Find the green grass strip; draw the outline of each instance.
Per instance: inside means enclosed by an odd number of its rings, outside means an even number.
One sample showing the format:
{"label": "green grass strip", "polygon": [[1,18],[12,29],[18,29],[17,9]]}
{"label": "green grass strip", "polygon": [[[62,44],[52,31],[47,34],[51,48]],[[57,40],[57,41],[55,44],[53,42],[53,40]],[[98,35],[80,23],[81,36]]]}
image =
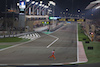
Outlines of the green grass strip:
{"label": "green grass strip", "polygon": [[7,38],[0,38],[0,42],[2,43],[3,42],[24,42],[30,40],[28,39],[24,39],[16,37],[10,37],[12,38],[9,37]]}
{"label": "green grass strip", "polygon": [[11,46],[13,45],[0,45],[0,49],[6,48]]}
{"label": "green grass strip", "polygon": [[[100,42],[93,42],[87,43],[83,42],[84,47],[86,55],[87,55],[88,61],[87,63],[96,63],[100,62]],[[93,47],[93,50],[89,50],[88,47]]]}
{"label": "green grass strip", "polygon": [[[82,29],[81,25],[79,23],[78,25],[78,33],[79,41],[90,41],[90,38],[89,40],[88,36],[85,35],[83,30]],[[82,39],[87,39],[85,40]]]}
{"label": "green grass strip", "polygon": [[[100,42],[95,42],[85,43],[85,41],[90,41],[88,37],[85,35],[83,30],[82,29],[81,25],[79,23],[78,25],[78,35],[79,41],[82,41],[83,43],[83,44],[87,58],[88,58],[88,60],[87,64],[93,63],[97,63],[100,62]],[[93,50],[89,50],[88,47],[93,47]],[[86,40],[83,40],[84,37]]]}

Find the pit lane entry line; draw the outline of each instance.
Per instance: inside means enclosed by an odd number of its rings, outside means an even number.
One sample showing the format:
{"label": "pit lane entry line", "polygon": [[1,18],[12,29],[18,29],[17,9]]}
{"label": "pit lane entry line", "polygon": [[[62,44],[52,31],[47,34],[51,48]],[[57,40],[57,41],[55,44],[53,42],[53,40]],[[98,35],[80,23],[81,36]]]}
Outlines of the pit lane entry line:
{"label": "pit lane entry line", "polygon": [[55,36],[51,35],[47,35],[52,37],[57,39],[55,40],[50,44],[45,48],[48,48],[54,44],[55,42],[59,40],[59,38]]}

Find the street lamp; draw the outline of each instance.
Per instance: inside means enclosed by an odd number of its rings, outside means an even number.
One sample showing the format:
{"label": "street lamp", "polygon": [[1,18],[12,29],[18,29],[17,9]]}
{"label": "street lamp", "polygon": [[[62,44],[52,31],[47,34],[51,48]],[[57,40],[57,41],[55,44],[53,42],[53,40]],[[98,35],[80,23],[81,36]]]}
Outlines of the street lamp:
{"label": "street lamp", "polygon": [[65,10],[68,12],[68,9]]}
{"label": "street lamp", "polygon": [[40,8],[42,5],[43,4],[39,4]]}
{"label": "street lamp", "polygon": [[42,7],[44,7],[44,4],[42,4]]}
{"label": "street lamp", "polygon": [[17,10],[19,13],[19,9],[18,8],[20,4],[18,2],[17,5]]}
{"label": "street lamp", "polygon": [[19,3],[17,3],[17,6],[19,6]]}
{"label": "street lamp", "polygon": [[49,1],[49,4],[52,4],[54,7],[56,5],[55,2],[51,1]]}
{"label": "street lamp", "polygon": [[[55,2],[51,1],[50,0],[48,6],[52,5],[55,6],[57,4]],[[53,18],[54,16],[54,6],[53,8]]]}
{"label": "street lamp", "polygon": [[41,10],[42,12],[44,8],[41,8],[45,6],[45,5],[41,3],[40,5],[39,3],[40,8],[39,9],[39,13],[41,16]]}
{"label": "street lamp", "polygon": [[50,7],[46,5],[44,6],[45,10],[45,16],[46,14],[46,9]]}
{"label": "street lamp", "polygon": [[41,4],[44,2],[40,1],[40,5]]}
{"label": "street lamp", "polygon": [[[55,6],[57,4],[55,2],[51,1],[50,0],[48,6],[52,5]],[[54,6],[53,8],[53,18],[54,16]]]}
{"label": "street lamp", "polygon": [[41,7],[43,7],[40,12],[42,11],[42,16],[44,12],[44,7],[45,5],[43,3]]}
{"label": "street lamp", "polygon": [[39,15],[41,15],[41,8],[42,4],[39,4],[40,8],[39,9]]}
{"label": "street lamp", "polygon": [[38,2],[36,2],[35,5],[38,5]]}
{"label": "street lamp", "polygon": [[[54,8],[55,10],[54,6],[57,4],[55,2],[51,1],[49,1],[49,4],[53,5],[53,17],[54,17]],[[54,22],[54,18],[53,20],[53,26],[55,26]]]}
{"label": "street lamp", "polygon": [[36,2],[34,1],[33,0],[31,4],[34,4]]}
{"label": "street lamp", "polygon": [[50,8],[46,5],[43,7],[48,8]]}
{"label": "street lamp", "polygon": [[62,13],[65,14],[65,12]]}
{"label": "street lamp", "polygon": [[39,15],[41,15],[41,10],[43,9],[41,9],[43,5],[42,6],[43,1],[40,1],[39,7],[40,5],[39,11]]}
{"label": "street lamp", "polygon": [[[32,1],[25,10],[25,13],[27,9],[33,4],[35,4],[35,1]],[[26,0],[26,2],[29,2],[29,0]]]}
{"label": "street lamp", "polygon": [[67,15],[68,9],[67,7],[66,11],[66,15]]}
{"label": "street lamp", "polygon": [[82,12],[80,11],[82,10],[78,10],[78,13]]}
{"label": "street lamp", "polygon": [[[82,10],[78,9],[78,13],[82,12],[80,11]],[[78,14],[78,19],[80,16],[80,14]]]}
{"label": "street lamp", "polygon": [[37,1],[35,4],[36,5],[38,5],[34,10],[35,13],[36,9],[38,13],[38,7],[42,5],[39,4],[39,6]]}
{"label": "street lamp", "polygon": [[26,2],[29,2],[31,0],[26,0]]}
{"label": "street lamp", "polygon": [[34,4],[33,7],[33,11],[32,12],[34,16],[34,13],[35,1],[32,1],[32,4]]}
{"label": "street lamp", "polygon": [[48,6],[50,6],[50,3],[48,3]]}
{"label": "street lamp", "polygon": [[[34,11],[36,11],[36,9],[40,6],[37,6]],[[38,5],[38,2],[36,2],[35,5]]]}

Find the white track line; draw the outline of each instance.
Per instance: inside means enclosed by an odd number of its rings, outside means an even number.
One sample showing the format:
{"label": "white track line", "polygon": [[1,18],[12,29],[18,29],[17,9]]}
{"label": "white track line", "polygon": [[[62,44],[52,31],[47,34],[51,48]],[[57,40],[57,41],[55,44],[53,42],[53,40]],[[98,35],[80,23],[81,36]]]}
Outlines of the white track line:
{"label": "white track line", "polygon": [[38,37],[40,37],[40,36],[37,32]]}
{"label": "white track line", "polygon": [[15,46],[11,46],[3,49],[0,49],[0,51],[3,51],[11,48],[16,47],[20,45],[25,44],[30,42],[32,41],[27,41],[29,42],[26,42],[14,45]]}
{"label": "white track line", "polygon": [[63,65],[63,63],[53,63],[50,65]]}
{"label": "white track line", "polygon": [[59,38],[57,38],[57,39],[52,42],[52,43],[47,46],[47,48],[48,48],[56,42]]}
{"label": "white track line", "polygon": [[33,41],[39,38],[35,38],[31,40],[30,41],[18,44],[17,44],[13,46],[8,47],[6,48],[0,49],[0,51],[2,51],[12,48],[25,44]]}
{"label": "white track line", "polygon": [[59,38],[57,37],[52,35],[48,35],[55,38]]}
{"label": "white track line", "polygon": [[23,64],[26,65],[31,65],[29,66],[34,65],[40,65],[38,64]]}
{"label": "white track line", "polygon": [[55,40],[50,44],[46,47],[48,48],[52,45],[57,41],[59,40],[59,38],[55,36],[51,35],[48,35],[57,39]]}
{"label": "white track line", "polygon": [[[48,34],[46,35],[56,38],[56,40],[55,40],[50,44],[46,47],[48,48],[52,45],[58,40],[59,40],[59,38],[55,36]],[[62,26],[62,27],[53,32],[53,33],[58,31],[59,30],[65,26]],[[52,34],[52,33],[51,32],[51,34]]]}
{"label": "white track line", "polygon": [[7,66],[9,64],[0,64],[0,66]]}
{"label": "white track line", "polygon": [[79,48],[78,45],[79,47],[78,38],[78,23],[77,25],[77,62],[79,62]]}
{"label": "white track line", "polygon": [[[56,40],[55,40],[50,44],[46,47],[48,48],[52,45],[58,40],[59,40],[59,38],[55,36],[48,34],[46,35],[56,38]],[[58,31],[59,30],[65,26],[62,26],[62,27],[53,32],[53,33]],[[52,33],[51,32],[51,34],[52,34]]]}

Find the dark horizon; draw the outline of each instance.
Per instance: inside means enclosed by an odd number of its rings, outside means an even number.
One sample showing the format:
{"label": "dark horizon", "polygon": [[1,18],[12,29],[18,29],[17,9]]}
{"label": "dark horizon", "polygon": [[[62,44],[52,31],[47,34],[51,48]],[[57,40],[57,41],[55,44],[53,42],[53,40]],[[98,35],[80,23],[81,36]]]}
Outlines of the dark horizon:
{"label": "dark horizon", "polygon": [[[78,14],[77,10],[79,9],[82,11],[79,13],[87,13],[86,16],[87,18],[87,14],[89,18],[91,14],[91,11],[89,10],[85,10],[85,8],[91,3],[89,2],[97,1],[95,0],[82,0],[84,1],[80,0],[54,0],[55,4],[56,2],[55,11],[55,16],[60,16],[60,12],[66,12],[66,9],[68,9],[68,12],[66,13],[74,14]],[[11,5],[12,7],[17,8],[17,5],[15,3],[19,2],[19,0],[11,0],[7,1],[7,9],[11,8]],[[0,4],[1,2],[0,7],[0,12],[4,12],[5,10],[5,4],[6,0],[1,0],[3,1],[0,0]],[[47,4],[49,0],[44,1],[46,0],[41,0],[45,3],[43,4]],[[98,14],[95,13],[93,14],[99,17],[99,15],[100,15],[98,11],[97,10]],[[39,0],[34,0],[37,1],[41,1]],[[32,1],[33,0],[31,0],[31,1]],[[13,6],[13,5],[14,5],[15,6]]]}

